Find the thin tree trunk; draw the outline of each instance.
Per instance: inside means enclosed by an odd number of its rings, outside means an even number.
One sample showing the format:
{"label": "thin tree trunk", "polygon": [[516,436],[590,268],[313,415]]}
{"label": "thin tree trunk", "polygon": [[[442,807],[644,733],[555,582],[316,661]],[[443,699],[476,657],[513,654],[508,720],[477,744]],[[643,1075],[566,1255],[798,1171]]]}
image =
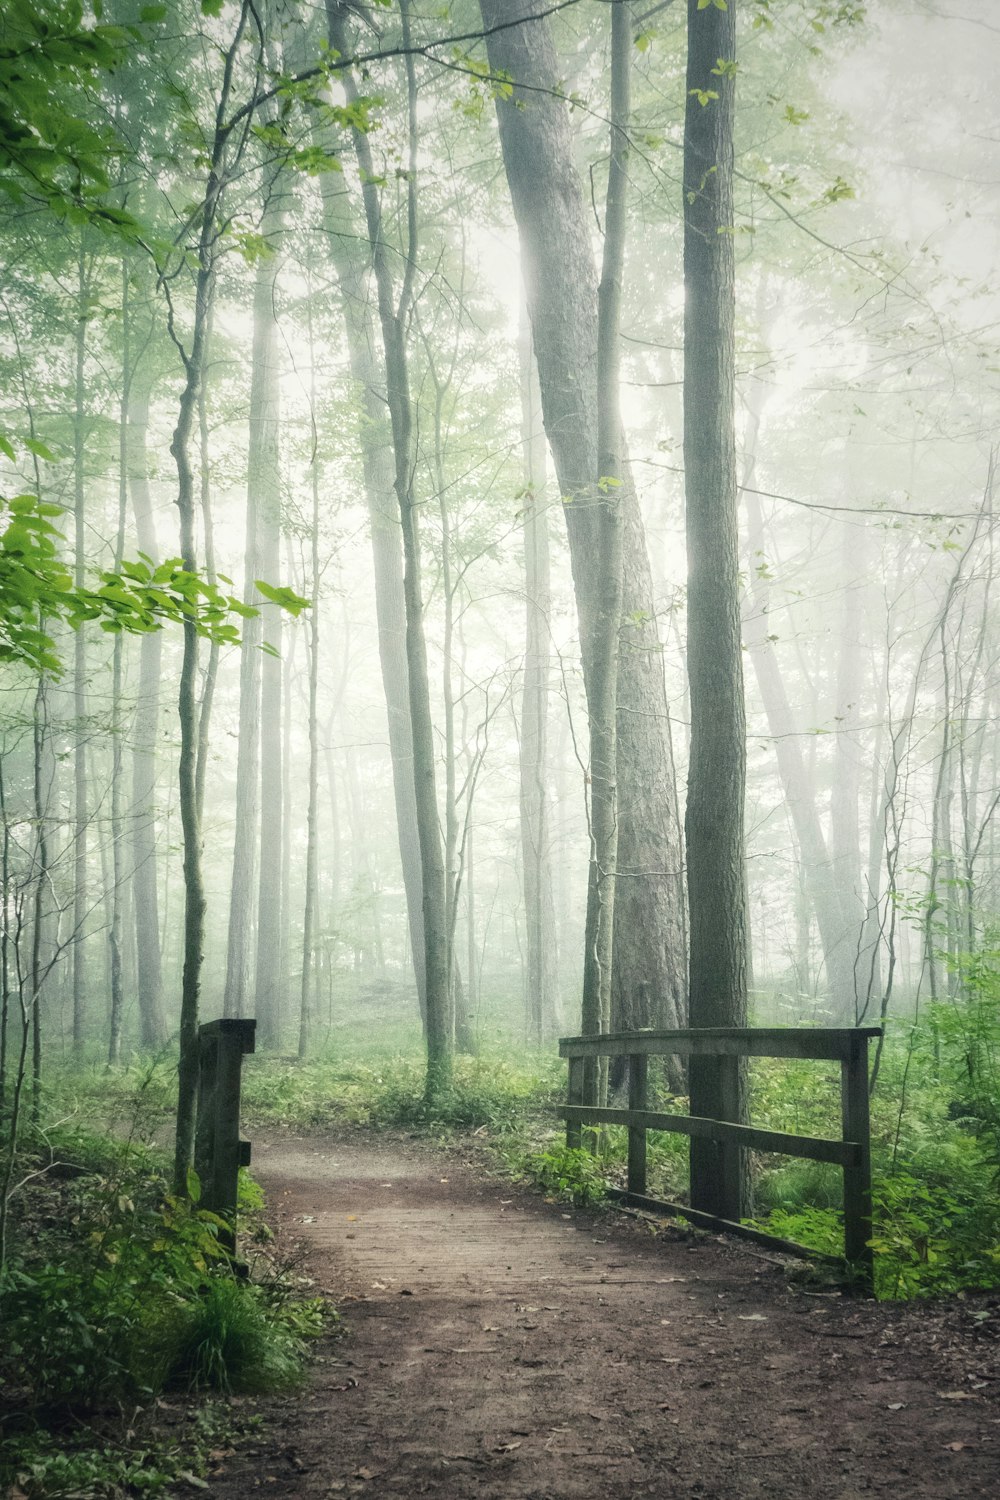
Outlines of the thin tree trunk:
{"label": "thin tree trunk", "polygon": [[[196,619],[186,617],[183,626],[183,652],[178,698],[180,741],[178,787],[183,846],[184,932],[177,1115],[174,1160],[174,1191],[185,1195],[193,1152],[198,1068],[198,1021],[206,903],[202,868],[201,823],[197,776],[199,709],[197,696],[198,630]],[[189,350],[179,340],[172,303],[167,324],[183,365],[184,379],[171,446],[177,472],[177,497],[182,561],[186,571],[197,571],[195,530],[196,496],[190,448],[205,368],[207,334],[216,277],[218,220],[231,162],[227,162],[230,129],[227,120],[235,62],[252,7],[244,0],[232,42],[225,52],[223,80],[218,102],[210,165],[200,217],[194,311]]]}
{"label": "thin tree trunk", "polygon": [[539,1047],[554,1028],[557,988],[557,949],[552,890],[546,786],[549,690],[551,673],[550,624],[550,561],[548,519],[545,489],[546,451],[536,368],[525,315],[519,340],[522,419],[521,429],[524,483],[524,543],[526,634],[519,751],[521,847],[525,906],[527,1035]]}
{"label": "thin tree trunk", "polygon": [[[406,653],[406,625],[400,519],[394,487],[395,473],[391,424],[388,418],[384,373],[378,368],[375,333],[367,287],[368,258],[363,252],[347,190],[338,174],[326,173],[320,178],[327,248],[337,276],[352,377],[357,386],[360,406],[358,440],[371,531],[380,668],[386,704],[397,832],[417,996],[422,1021],[426,1024],[426,967],[423,936],[422,883],[414,785],[413,751]],[[317,129],[317,142],[330,144]]]}
{"label": "thin tree trunk", "polygon": [[318,724],[320,565],[319,540],[320,510],[319,455],[316,416],[315,344],[312,313],[313,295],[310,277],[307,308],[310,369],[310,420],[312,425],[311,484],[312,509],[309,559],[310,567],[309,594],[311,607],[308,622],[309,681],[308,686],[308,744],[309,750],[306,860],[303,922],[300,1018],[298,1053],[301,1060],[307,1056],[311,1031],[315,930],[318,901],[318,784],[319,762]]}
{"label": "thin tree trunk", "polygon": [[[849,925],[844,915],[834,864],[820,820],[813,782],[803,756],[799,731],[770,636],[767,581],[760,565],[751,569],[750,608],[745,617],[746,644],[752,660],[773,741],[781,781],[800,852],[805,886],[815,914],[825,963],[831,1004],[839,1023],[846,1023],[855,1011],[855,959],[860,937],[861,913],[859,904],[856,921]],[[751,559],[764,554],[764,527],[759,497],[746,488],[747,538]]]}
{"label": "thin tree trunk", "polygon": [[[280,490],[279,435],[280,427],[279,338],[275,301],[280,261],[279,250],[284,220],[283,205],[276,192],[278,171],[266,174],[261,234],[273,252],[258,262],[254,283],[253,333],[247,466],[246,537],[243,597],[248,606],[258,603],[255,582],[259,577],[276,583],[278,567],[271,547],[269,572],[262,557],[261,521],[265,512],[272,516],[278,510]],[[230,901],[224,1005],[225,1016],[242,1016],[254,1013],[254,915],[259,893],[258,851],[261,766],[261,734],[262,620],[259,613],[243,622],[240,662],[240,700],[236,779],[236,819]]]}
{"label": "thin tree trunk", "polygon": [[[416,248],[416,94],[412,55],[409,51],[409,0],[401,0],[409,104],[408,235],[404,277],[396,303],[383,233],[377,182],[368,138],[357,130],[352,133],[359,163],[382,330],[395,462],[395,485],[403,537],[406,646],[417,824],[423,882],[423,926],[426,974],[427,1095],[431,1100],[451,1084],[453,1020],[449,1004],[447,919],[444,862],[438,818],[434,740],[424,622],[416,500],[413,487],[413,425],[405,331],[413,288]],[[350,53],[345,24],[346,8],[335,0],[327,0],[331,44],[343,55]],[[350,74],[342,75],[349,101],[357,98],[356,86]]]}
{"label": "thin tree trunk", "polygon": [[[204,371],[198,393],[199,461],[199,497],[205,557],[205,573],[207,582],[217,584],[211,492],[210,435],[208,417],[208,378],[214,319],[214,304],[210,303],[207,318],[203,367]],[[210,727],[220,659],[220,643],[214,637],[209,643],[207,663],[202,681],[198,713],[198,737],[195,773],[195,790],[199,819],[203,817],[207,768],[210,745]]]}
{"label": "thin tree trunk", "polygon": [[[72,1010],[73,1052],[78,1058],[83,1051],[87,994],[87,966],[86,933],[89,895],[87,878],[89,809],[86,761],[87,737],[87,634],[81,624],[74,634],[74,866],[72,962],[73,1005]],[[77,308],[75,338],[75,364],[73,436],[74,470],[74,579],[77,589],[82,589],[86,579],[85,450],[85,382],[86,338],[90,281],[82,231],[78,243],[77,272]]]}
{"label": "thin tree trunk", "polygon": [[[140,1046],[156,1051],[167,1042],[167,1026],[163,1009],[156,822],[157,740],[160,712],[161,632],[142,634],[139,644],[139,668],[132,741],[131,844]],[[139,375],[130,381],[126,432],[128,482],[139,550],[156,566],[159,556],[148,474],[147,442],[150,395],[149,383]]]}
{"label": "thin tree trunk", "polygon": [[[110,979],[110,1012],[108,1061],[112,1066],[120,1061],[124,1004],[122,963],[123,915],[126,883],[123,814],[122,769],[123,746],[122,699],[124,637],[120,632],[114,639],[112,666],[111,739],[112,762],[111,805],[112,878],[110,895],[111,913],[109,928]],[[131,380],[131,320],[127,260],[122,261],[122,391],[119,415],[119,460],[118,515],[115,546],[115,570],[120,570],[124,555],[125,533],[128,505],[128,449],[127,434],[129,391]]]}

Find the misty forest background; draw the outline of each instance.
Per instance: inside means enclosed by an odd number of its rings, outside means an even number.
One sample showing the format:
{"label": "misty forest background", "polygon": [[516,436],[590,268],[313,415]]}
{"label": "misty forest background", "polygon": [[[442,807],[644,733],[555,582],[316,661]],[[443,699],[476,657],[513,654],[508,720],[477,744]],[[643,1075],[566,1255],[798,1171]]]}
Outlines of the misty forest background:
{"label": "misty forest background", "polygon": [[[751,1022],[888,1026],[874,1087],[880,1253],[893,1258],[888,1295],[1000,1280],[994,1188],[1000,1145],[1000,776],[996,486],[1000,356],[997,264],[1000,31],[989,8],[934,0],[742,0],[735,54],[717,57],[716,87],[688,88],[686,8],[669,3],[317,4],[277,0],[12,4],[1,17],[0,336],[4,578],[0,806],[2,817],[4,1203],[19,1187],[16,1135],[155,1072],[173,1105],[179,1048],[200,1018],[256,1016],[260,1057],[248,1066],[248,1098],[299,1124],[364,1093],[371,1117],[444,1116],[461,1091],[553,1098],[556,1035],[688,1021],[684,830],[689,754],[684,432],[685,117],[736,93],[732,217],[721,225],[735,264],[736,466],[747,760],[743,923]],[[798,1163],[758,1183],[758,1209],[781,1231],[836,1249],[837,1174]],[[821,1126],[829,1106],[808,1069],[754,1066],[754,1119],[798,1129]],[[623,253],[609,392],[597,389],[595,342],[580,353],[584,397],[569,395],[569,329],[595,332],[615,247]],[[610,814],[617,840],[612,972],[588,922],[588,880]],[[617,797],[584,673],[617,636]],[[179,1163],[189,1160],[193,1077],[182,1061]],[[614,15],[627,26],[628,114],[613,53]],[[429,963],[421,892],[441,896]],[[422,624],[427,713],[413,706]],[[531,76],[545,130],[512,88]],[[590,916],[613,894],[601,871],[590,882]],[[595,531],[573,465],[588,467]]]}

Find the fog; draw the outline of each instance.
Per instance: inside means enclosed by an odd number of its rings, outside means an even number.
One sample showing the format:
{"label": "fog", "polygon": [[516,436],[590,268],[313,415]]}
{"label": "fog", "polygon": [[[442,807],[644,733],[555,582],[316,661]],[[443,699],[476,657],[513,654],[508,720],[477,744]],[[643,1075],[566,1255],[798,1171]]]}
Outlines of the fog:
{"label": "fog", "polygon": [[[581,1027],[593,777],[580,637],[581,561],[570,554],[566,495],[547,445],[559,404],[534,371],[519,232],[497,131],[509,84],[487,68],[478,6],[342,9],[359,67],[318,81],[324,8],[271,4],[260,39],[237,6],[172,5],[112,73],[61,79],[65,113],[109,135],[106,183],[57,200],[32,185],[12,197],[0,229],[3,491],[59,507],[57,552],[79,587],[136,560],[177,558],[262,614],[197,640],[193,730],[177,718],[186,637],[168,618],[155,635],[111,632],[100,606],[76,629],[46,615],[61,675],[5,649],[2,739],[7,1030],[20,1035],[16,998],[34,995],[43,1053],[99,1059],[169,1046],[181,1025],[188,856],[199,846],[205,906],[197,1016],[256,1015],[267,1048],[308,1055],[377,1032],[407,1048],[420,1038],[428,832],[413,804],[429,783],[407,670],[400,486],[419,563],[448,992],[446,1046],[544,1045]],[[995,482],[1000,370],[997,268],[1000,14],[959,0],[745,4],[740,7],[735,139],[736,426],[747,753],[745,816],[750,1018],[845,1025],[903,1017],[962,989],[964,956],[993,950],[999,903]],[[683,853],[661,830],[683,826],[689,751],[685,535],[683,197],[685,17],[677,6],[635,6],[619,376],[620,408],[652,577],[647,603],[620,613],[621,648],[664,684],[619,713],[648,716],[675,782],[644,781],[649,836],[619,853],[615,962],[631,964],[606,1025],[684,1023]],[[578,0],[549,17],[562,97],[546,99],[567,120],[591,243],[552,248],[572,267],[603,254],[609,151],[609,6]],[[179,531],[178,422],[189,397],[193,555]],[[184,751],[203,760],[200,827],[184,824]],[[206,218],[222,89],[225,137],[224,195]],[[635,915],[654,886],[673,925]],[[535,342],[564,312],[535,298]],[[400,466],[400,351],[411,427]],[[369,99],[364,131],[351,136],[352,87]],[[120,235],[94,209],[110,201],[131,218]],[[254,579],[292,591],[283,610],[255,590]],[[565,220],[553,202],[537,206],[551,236]],[[105,21],[134,19],[127,4],[105,4]]]}

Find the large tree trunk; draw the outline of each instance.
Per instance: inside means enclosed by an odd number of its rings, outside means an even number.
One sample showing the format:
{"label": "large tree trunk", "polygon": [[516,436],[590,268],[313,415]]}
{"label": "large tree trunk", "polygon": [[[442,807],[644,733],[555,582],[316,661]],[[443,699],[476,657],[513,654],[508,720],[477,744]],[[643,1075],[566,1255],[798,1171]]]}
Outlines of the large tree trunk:
{"label": "large tree trunk", "polygon": [[[599,471],[597,444],[597,281],[590,243],[589,216],[576,166],[567,104],[558,97],[559,68],[546,21],[535,19],[547,8],[542,0],[480,0],[484,23],[489,28],[523,15],[526,24],[496,32],[487,38],[490,66],[515,80],[511,98],[497,102],[500,137],[521,246],[523,271],[541,390],[544,423],[564,504],[576,596],[582,616],[594,596],[596,512],[575,499],[591,493]],[[637,495],[623,450],[619,502],[622,516],[623,586],[617,702],[618,820],[617,885],[611,1024],[613,1028],[680,1025],[685,1015],[685,943],[682,862],[665,690],[650,571]]]}
{"label": "large tree trunk", "polygon": [[[691,741],[685,830],[690,920],[690,1016],[693,1027],[746,1025],[746,963],[744,821],[746,754],[742,666],[735,432],[735,275],[732,225],[734,78],[718,61],[736,61],[735,0],[725,10],[688,0],[688,48],[683,176],[684,202],[684,441],[688,567],[688,672],[691,706]],[[710,1141],[691,1141],[691,1203],[696,1208],[738,1221],[745,1203],[741,1152]],[[692,1115],[736,1119],[742,1115],[741,1084],[736,1059],[692,1058],[689,1070]]]}

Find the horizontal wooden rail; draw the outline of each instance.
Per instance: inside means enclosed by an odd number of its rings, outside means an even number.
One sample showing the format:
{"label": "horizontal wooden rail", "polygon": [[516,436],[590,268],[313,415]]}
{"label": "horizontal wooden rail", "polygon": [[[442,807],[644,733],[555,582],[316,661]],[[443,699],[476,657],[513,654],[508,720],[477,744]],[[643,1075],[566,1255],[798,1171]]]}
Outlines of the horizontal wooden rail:
{"label": "horizontal wooden rail", "polygon": [[860,1149],[856,1143],[775,1131],[702,1117],[607,1107],[564,1106],[560,1112],[564,1120],[586,1125],[598,1123],[613,1124],[642,1129],[685,1134],[692,1137],[732,1143],[748,1148],[830,1163],[843,1167],[858,1165]]}
{"label": "horizontal wooden rail", "polygon": [[[723,1154],[719,1169],[734,1179],[733,1163],[740,1149],[753,1149],[835,1164],[843,1168],[845,1257],[870,1288],[873,1284],[872,1225],[868,1060],[868,1040],[882,1035],[881,1028],[696,1028],[624,1032],[561,1039],[559,1053],[569,1061],[568,1103],[559,1111],[566,1123],[568,1147],[580,1146],[583,1127],[614,1123],[628,1128],[628,1187],[614,1195],[634,1205],[679,1213],[695,1222],[746,1236],[756,1242],[808,1255],[814,1252],[736,1222],[739,1211],[735,1203],[732,1220],[647,1198],[646,1132],[653,1129],[717,1142]],[[649,1056],[718,1056],[733,1071],[738,1057],[751,1056],[835,1061],[840,1065],[842,1138],[838,1140],[763,1129],[731,1118],[717,1119],[652,1111],[647,1108],[647,1084]],[[585,1061],[605,1057],[626,1057],[629,1062],[629,1108],[584,1105]],[[739,1097],[734,1082],[731,1098]]]}
{"label": "horizontal wooden rail", "polygon": [[860,1038],[868,1039],[882,1035],[881,1028],[776,1028],[707,1028],[667,1030],[646,1030],[564,1038],[559,1041],[560,1056],[567,1058],[587,1058],[644,1055],[649,1056],[679,1056],[702,1055],[846,1060]]}

